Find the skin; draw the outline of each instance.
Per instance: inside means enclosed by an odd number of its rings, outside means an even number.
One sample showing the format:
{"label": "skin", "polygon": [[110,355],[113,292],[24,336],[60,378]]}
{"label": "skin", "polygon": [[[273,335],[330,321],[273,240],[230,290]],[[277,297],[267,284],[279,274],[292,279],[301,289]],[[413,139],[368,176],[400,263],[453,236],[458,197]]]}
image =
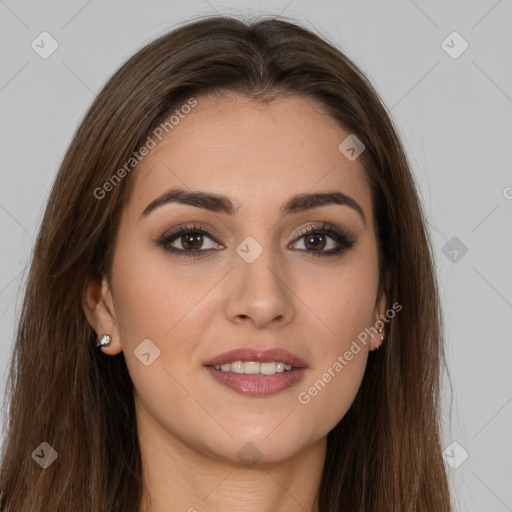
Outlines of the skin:
{"label": "skin", "polygon": [[[326,435],[346,414],[361,384],[368,353],[382,342],[378,334],[305,406],[296,398],[326,372],[365,328],[371,327],[386,310],[384,295],[378,290],[378,254],[370,192],[360,160],[349,161],[337,148],[348,135],[310,99],[280,98],[266,106],[235,95],[198,98],[198,105],[153,149],[129,179],[135,180],[120,219],[110,282],[89,283],[83,307],[98,336],[111,333],[111,347],[100,349],[108,356],[123,351],[135,390],[134,395],[144,477],[144,489],[152,500],[144,499],[139,511],[198,510],[278,512],[319,511],[315,500],[325,459]],[[245,396],[219,384],[202,366],[205,361],[225,351],[249,345],[258,348],[285,348],[308,363],[308,373],[296,386],[269,397]],[[236,214],[214,213],[201,208],[175,203],[165,204],[141,218],[144,207],[172,186],[227,195],[240,207]],[[312,257],[313,250],[296,233],[312,224],[319,229],[324,221],[350,233],[356,240],[353,247],[338,255]],[[155,242],[174,228],[194,222],[213,234],[213,240],[203,236],[204,255],[194,259],[167,252]],[[367,222],[350,206],[331,204],[280,217],[280,205],[297,193],[341,191],[359,203]],[[144,339],[149,339],[160,349],[160,356],[146,367],[133,353]],[[253,263],[246,263],[235,249],[249,235],[264,249]],[[245,465],[236,454],[250,441],[261,458],[254,466]],[[338,244],[329,236],[318,251],[329,251]],[[171,245],[183,250],[180,236]]]}

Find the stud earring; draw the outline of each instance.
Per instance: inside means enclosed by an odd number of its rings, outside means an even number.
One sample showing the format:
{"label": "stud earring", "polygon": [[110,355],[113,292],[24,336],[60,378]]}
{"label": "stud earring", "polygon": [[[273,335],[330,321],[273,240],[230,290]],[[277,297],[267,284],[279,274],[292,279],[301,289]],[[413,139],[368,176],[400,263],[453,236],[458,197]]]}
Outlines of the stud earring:
{"label": "stud earring", "polygon": [[107,334],[104,334],[98,341],[97,339],[96,347],[101,347],[99,348],[105,347],[109,347],[111,343],[111,336]]}

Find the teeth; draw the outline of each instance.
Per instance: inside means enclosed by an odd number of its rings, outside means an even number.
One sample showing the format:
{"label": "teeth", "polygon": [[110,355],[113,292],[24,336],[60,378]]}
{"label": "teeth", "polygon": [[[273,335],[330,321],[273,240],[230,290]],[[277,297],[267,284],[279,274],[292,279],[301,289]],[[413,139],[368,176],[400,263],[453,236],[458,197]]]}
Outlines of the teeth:
{"label": "teeth", "polygon": [[264,363],[260,363],[260,372],[265,375],[271,375],[277,373],[277,363],[273,362],[268,362]]}
{"label": "teeth", "polygon": [[230,366],[231,371],[235,373],[245,373],[243,363],[242,361],[236,361],[238,362],[231,363]]}
{"label": "teeth", "polygon": [[221,371],[226,372],[230,371],[236,373],[251,375],[261,374],[266,375],[272,375],[276,373],[280,373],[292,370],[292,365],[288,365],[282,362],[263,362],[263,363],[248,361],[235,361],[235,362],[219,365],[215,365],[214,368]]}

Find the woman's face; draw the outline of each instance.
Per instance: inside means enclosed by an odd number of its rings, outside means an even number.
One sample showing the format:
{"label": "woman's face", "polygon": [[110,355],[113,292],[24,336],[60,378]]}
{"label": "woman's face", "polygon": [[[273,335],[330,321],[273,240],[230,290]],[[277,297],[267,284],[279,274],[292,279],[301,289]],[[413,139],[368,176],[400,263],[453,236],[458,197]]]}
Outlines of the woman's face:
{"label": "woman's face", "polygon": [[[114,255],[111,282],[104,288],[112,324],[102,326],[114,335],[112,346],[102,350],[109,355],[122,350],[133,382],[139,430],[142,436],[161,436],[206,456],[237,462],[255,460],[275,463],[319,443],[347,412],[361,383],[369,351],[381,342],[380,335],[374,337],[348,360],[345,356],[359,335],[384,313],[384,304],[378,292],[378,254],[370,191],[360,159],[350,160],[337,148],[348,135],[311,100],[282,98],[265,106],[238,96],[198,98],[197,106],[167,133],[128,179],[136,180],[121,217]],[[224,353],[239,349],[247,351],[222,357]],[[212,198],[193,199],[198,191]],[[172,234],[178,228],[185,228],[187,233]],[[287,351],[266,354],[262,350]]]}

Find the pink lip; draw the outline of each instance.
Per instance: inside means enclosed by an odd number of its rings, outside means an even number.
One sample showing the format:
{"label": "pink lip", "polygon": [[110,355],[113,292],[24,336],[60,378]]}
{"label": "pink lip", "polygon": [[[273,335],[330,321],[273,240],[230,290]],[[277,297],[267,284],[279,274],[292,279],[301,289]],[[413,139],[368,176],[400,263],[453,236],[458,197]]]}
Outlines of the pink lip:
{"label": "pink lip", "polygon": [[278,393],[293,386],[299,382],[307,372],[307,368],[298,368],[272,375],[248,375],[231,372],[224,372],[208,365],[205,368],[215,380],[221,384],[241,394],[252,396],[266,396]]}
{"label": "pink lip", "polygon": [[237,361],[268,362],[282,362],[288,365],[291,365],[296,368],[307,368],[307,364],[301,359],[287,351],[282,349],[268,349],[264,350],[247,347],[246,347],[225,352],[205,362],[203,366],[213,366],[220,365]]}
{"label": "pink lip", "polygon": [[[245,347],[220,354],[204,363],[204,367],[217,382],[241,394],[252,396],[267,396],[275,394],[296,385],[306,374],[308,366],[303,360],[282,349],[270,349],[264,350]],[[248,375],[214,369],[214,366],[230,363],[235,361],[270,362],[282,362],[293,367],[291,370],[271,375]]]}

